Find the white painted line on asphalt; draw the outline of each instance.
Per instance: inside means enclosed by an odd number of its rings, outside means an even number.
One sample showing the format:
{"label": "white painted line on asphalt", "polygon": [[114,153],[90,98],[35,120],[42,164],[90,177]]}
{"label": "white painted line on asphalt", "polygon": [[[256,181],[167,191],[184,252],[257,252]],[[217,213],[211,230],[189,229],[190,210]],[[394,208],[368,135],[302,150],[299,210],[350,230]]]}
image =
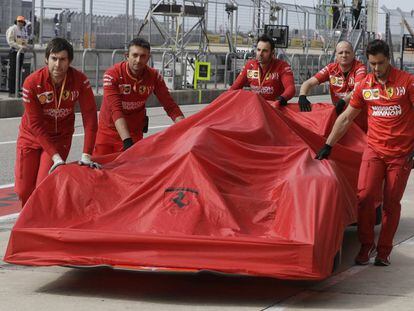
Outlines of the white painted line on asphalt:
{"label": "white painted line on asphalt", "polygon": [[13,221],[17,219],[20,213],[13,213],[15,214],[11,214],[4,216],[0,216],[0,223],[3,223]]}
{"label": "white painted line on asphalt", "polygon": [[[172,125],[161,125],[159,126],[155,126],[149,127],[149,130],[164,128],[170,127]],[[0,142],[0,145],[12,144],[16,144],[16,140],[12,140],[14,141],[8,141]],[[76,133],[78,134],[74,134],[73,137],[85,136],[84,135],[84,133]]]}
{"label": "white painted line on asphalt", "polygon": [[14,187],[14,183],[12,183],[8,184],[0,185],[0,189],[12,187]]}

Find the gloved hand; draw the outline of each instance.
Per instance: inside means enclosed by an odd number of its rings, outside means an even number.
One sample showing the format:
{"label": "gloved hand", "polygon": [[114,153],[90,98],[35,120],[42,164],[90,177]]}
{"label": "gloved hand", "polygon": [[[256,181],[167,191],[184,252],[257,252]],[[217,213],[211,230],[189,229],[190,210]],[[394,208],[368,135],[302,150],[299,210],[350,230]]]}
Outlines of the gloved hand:
{"label": "gloved hand", "polygon": [[124,151],[131,147],[133,145],[133,141],[132,138],[127,138],[123,140],[123,149]]}
{"label": "gloved hand", "polygon": [[321,160],[323,159],[327,159],[331,152],[332,146],[325,144],[323,148],[319,150],[315,157],[315,159]]}
{"label": "gloved hand", "polygon": [[311,102],[307,99],[306,95],[300,95],[299,97],[299,101],[300,111],[303,112],[307,112],[311,111]]}
{"label": "gloved hand", "polygon": [[284,97],[283,96],[279,96],[277,99],[279,102],[281,106],[286,106],[288,103]]}
{"label": "gloved hand", "polygon": [[87,166],[91,168],[97,169],[101,169],[102,167],[100,164],[91,160],[91,155],[90,155],[86,153],[82,153],[80,161],[78,161],[78,164],[82,166]]}
{"label": "gloved hand", "polygon": [[346,107],[346,101],[345,103],[344,99],[340,99],[337,103],[334,104],[336,108],[335,107],[336,113],[337,115],[341,114],[343,112],[345,105]]}
{"label": "gloved hand", "polygon": [[50,168],[48,173],[51,174],[58,166],[66,164],[58,153],[57,153],[52,156],[53,163],[54,162],[51,168]]}

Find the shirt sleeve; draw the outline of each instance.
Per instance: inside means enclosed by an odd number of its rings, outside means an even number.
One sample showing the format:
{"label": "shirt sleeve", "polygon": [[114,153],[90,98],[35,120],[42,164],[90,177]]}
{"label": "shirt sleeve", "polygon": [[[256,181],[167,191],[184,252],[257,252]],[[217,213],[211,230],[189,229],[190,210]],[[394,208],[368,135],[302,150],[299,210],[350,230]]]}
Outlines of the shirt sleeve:
{"label": "shirt sleeve", "polygon": [[318,83],[322,83],[328,81],[329,81],[329,65],[328,65],[323,68],[317,73],[313,76],[320,82]]}
{"label": "shirt sleeve", "polygon": [[355,85],[354,90],[356,86],[366,77],[367,73],[367,69],[365,65],[361,64],[362,65],[358,68],[357,69],[355,73]]}
{"label": "shirt sleeve", "polygon": [[357,109],[363,109],[364,105],[365,107],[365,102],[363,98],[363,84],[361,83],[359,83],[354,90],[349,105]]}
{"label": "shirt sleeve", "polygon": [[295,85],[293,73],[290,66],[287,63],[282,69],[280,73],[281,79],[282,84],[284,88],[284,92],[279,96],[281,96],[287,100],[285,101],[287,101],[294,97],[296,89],[295,90]]}
{"label": "shirt sleeve", "polygon": [[243,87],[248,85],[247,72],[247,65],[249,63],[246,63],[246,64],[243,68],[243,69],[238,76],[229,89],[231,90],[235,90],[242,89]]}
{"label": "shirt sleeve", "polygon": [[408,87],[408,94],[410,102],[414,105],[414,76],[410,75],[410,79]]}
{"label": "shirt sleeve", "polygon": [[79,99],[79,103],[82,116],[83,124],[85,133],[84,140],[83,152],[85,153],[92,154],[93,148],[94,148],[97,130],[97,109],[94,95],[88,79],[86,76],[82,75],[81,78],[80,92]]}
{"label": "shirt sleeve", "polygon": [[44,117],[40,102],[38,101],[35,90],[36,90],[35,86],[31,83],[31,79],[26,79],[23,85],[23,94],[22,98],[24,106],[25,112],[28,118],[28,124],[30,131],[36,138],[41,146],[51,157],[58,152],[57,148],[50,139],[46,129],[47,128]]}
{"label": "shirt sleeve", "polygon": [[158,72],[156,72],[154,92],[159,101],[170,118],[174,121],[177,117],[182,116],[183,116],[183,114],[179,107],[171,96],[163,78]]}
{"label": "shirt sleeve", "polygon": [[106,101],[110,108],[111,116],[114,123],[119,119],[124,117],[121,98],[119,91],[119,86],[118,75],[115,70],[109,70],[104,73],[103,79],[103,95]]}

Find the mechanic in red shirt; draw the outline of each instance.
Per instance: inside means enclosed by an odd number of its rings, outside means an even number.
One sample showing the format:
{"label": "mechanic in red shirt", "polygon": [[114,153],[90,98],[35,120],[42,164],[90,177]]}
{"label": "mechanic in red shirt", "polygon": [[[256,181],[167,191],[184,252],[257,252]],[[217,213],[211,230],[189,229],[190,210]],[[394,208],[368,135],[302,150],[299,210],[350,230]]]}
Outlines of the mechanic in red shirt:
{"label": "mechanic in red shirt", "polygon": [[256,59],[248,61],[239,75],[229,90],[234,90],[241,89],[246,86],[250,86],[251,90],[256,93],[259,94],[267,100],[273,101],[277,100],[282,105],[287,105],[287,103],[295,94],[295,86],[293,74],[288,63],[275,58],[274,55],[275,45],[272,38],[266,35],[262,35],[257,41]]}
{"label": "mechanic in red shirt", "polygon": [[[311,108],[311,103],[306,97],[313,88],[322,83],[329,81],[329,86],[332,103],[336,106],[336,111],[338,115],[344,110],[345,106],[349,103],[353,90],[366,75],[367,73],[366,66],[360,62],[356,60],[352,45],[349,41],[342,41],[337,44],[335,52],[336,58],[335,62],[329,64],[312,77],[304,82],[300,88],[299,103],[301,106],[305,106],[310,112]],[[356,122],[365,132],[367,126],[366,113],[361,113],[356,120]]]}
{"label": "mechanic in red shirt", "polygon": [[25,109],[19,129],[17,143],[15,173],[15,190],[24,205],[37,185],[50,173],[59,166],[65,164],[71,145],[72,136],[74,132],[75,113],[74,108],[75,104],[79,101],[85,131],[84,146],[82,155],[79,164],[99,168],[98,164],[92,161],[90,156],[93,150],[97,128],[97,110],[94,96],[86,76],[70,66],[73,56],[73,48],[69,42],[61,38],[55,38],[48,43],[45,53],[46,66],[36,71],[27,77],[23,86],[23,103]]}
{"label": "mechanic in red shirt", "polygon": [[375,250],[374,236],[375,214],[376,202],[383,200],[383,210],[382,225],[376,249],[375,265],[386,266],[390,264],[389,258],[392,248],[393,239],[399,223],[401,207],[400,202],[404,192],[413,163],[412,155],[414,144],[414,128],[412,124],[414,119],[414,77],[406,72],[396,69],[390,65],[390,57],[389,46],[383,40],[374,40],[368,44],[366,53],[372,72],[364,79],[360,83],[355,90],[349,105],[343,113],[337,119],[324,147],[318,153],[316,158],[320,160],[328,157],[334,144],[344,135],[357,115],[358,115],[366,105],[368,109],[368,121],[367,146],[364,152],[359,174],[358,187],[358,198],[359,202],[358,217],[358,234],[361,245],[361,249],[355,260],[356,264],[364,265],[369,263],[370,256]]}
{"label": "mechanic in red shirt", "polygon": [[175,123],[185,118],[178,105],[174,102],[162,77],[156,70],[146,65],[150,57],[150,44],[145,40],[141,38],[135,38],[129,44],[126,56],[127,60],[117,64],[110,68],[105,72],[103,80],[104,90],[103,101],[99,116],[99,121],[97,139],[94,152],[94,155],[103,155],[126,150],[143,137],[143,129],[148,126],[145,105],[147,99],[153,93],[155,94],[167,113]]}

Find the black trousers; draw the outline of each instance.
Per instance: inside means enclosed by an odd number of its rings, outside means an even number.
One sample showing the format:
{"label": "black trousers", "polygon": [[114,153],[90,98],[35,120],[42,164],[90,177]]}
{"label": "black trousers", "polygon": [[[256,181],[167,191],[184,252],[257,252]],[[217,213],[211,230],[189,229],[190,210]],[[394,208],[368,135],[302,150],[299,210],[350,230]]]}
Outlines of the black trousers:
{"label": "black trousers", "polygon": [[[13,50],[10,50],[9,55],[9,85],[9,92],[10,94],[14,94],[16,90],[15,82],[16,78],[16,71],[17,51]],[[21,75],[21,71],[24,59],[24,53],[20,53],[19,70]],[[19,85],[19,91],[20,89],[21,85],[20,87]]]}

